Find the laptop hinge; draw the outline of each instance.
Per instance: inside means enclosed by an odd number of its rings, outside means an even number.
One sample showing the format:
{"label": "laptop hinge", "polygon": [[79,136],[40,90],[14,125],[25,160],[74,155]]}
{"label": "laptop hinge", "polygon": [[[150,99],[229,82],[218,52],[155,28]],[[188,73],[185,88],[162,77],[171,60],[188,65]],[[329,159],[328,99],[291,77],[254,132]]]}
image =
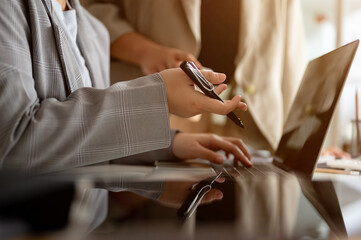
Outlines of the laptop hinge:
{"label": "laptop hinge", "polygon": [[273,164],[278,167],[288,172],[291,172],[292,170],[292,169],[284,164],[279,160],[278,161],[275,157],[272,162],[272,164]]}

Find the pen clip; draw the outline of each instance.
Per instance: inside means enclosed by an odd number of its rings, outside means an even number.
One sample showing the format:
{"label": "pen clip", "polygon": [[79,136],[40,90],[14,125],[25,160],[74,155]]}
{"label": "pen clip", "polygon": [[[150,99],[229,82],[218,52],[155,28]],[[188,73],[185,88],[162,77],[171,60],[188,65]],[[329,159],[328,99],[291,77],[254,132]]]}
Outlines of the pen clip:
{"label": "pen clip", "polygon": [[191,67],[189,68],[194,74],[197,78],[198,82],[205,88],[205,90],[209,91],[213,91],[214,89],[214,85],[206,79],[200,71],[193,62],[187,62]]}
{"label": "pen clip", "polygon": [[199,190],[197,194],[194,198],[192,202],[188,208],[184,213],[184,217],[190,217],[194,212],[196,208],[197,208],[205,194],[209,192],[211,189],[211,185],[206,185]]}
{"label": "pen clip", "polygon": [[212,189],[212,184],[222,175],[222,171],[215,176],[215,177],[204,180],[197,184],[195,188],[184,202],[177,212],[178,216],[183,217],[181,218],[186,218],[190,217],[201,202],[201,201],[205,195],[206,194]]}
{"label": "pen clip", "polygon": [[[214,99],[224,102],[220,96],[214,91],[214,85],[207,80],[193,62],[189,61],[183,61],[180,65],[180,67],[202,92],[207,96]],[[244,128],[243,122],[240,120],[234,112],[229,112],[227,115],[235,124],[243,128]]]}

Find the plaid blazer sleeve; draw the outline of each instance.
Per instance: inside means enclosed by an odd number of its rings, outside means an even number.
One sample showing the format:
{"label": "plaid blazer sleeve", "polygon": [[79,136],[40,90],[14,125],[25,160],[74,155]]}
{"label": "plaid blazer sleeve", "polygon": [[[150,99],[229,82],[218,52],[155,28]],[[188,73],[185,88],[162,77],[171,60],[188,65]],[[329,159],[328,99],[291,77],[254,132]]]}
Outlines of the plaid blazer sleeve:
{"label": "plaid blazer sleeve", "polygon": [[[171,140],[168,111],[164,83],[159,74],[156,74],[126,82],[122,82],[105,89],[85,88],[80,88],[63,99],[55,97],[61,90],[51,80],[57,72],[57,56],[49,56],[53,61],[41,62],[42,56],[46,56],[52,49],[54,42],[50,39],[42,39],[34,34],[29,26],[31,22],[38,21],[35,25],[44,23],[44,18],[40,17],[33,19],[28,15],[36,12],[36,1],[30,0],[26,1],[14,0],[0,4],[0,152],[0,161],[1,167],[7,169],[49,171],[60,170],[98,163],[135,154],[168,147]],[[39,99],[39,91],[46,92],[49,96]],[[43,82],[33,76],[42,76]]]}

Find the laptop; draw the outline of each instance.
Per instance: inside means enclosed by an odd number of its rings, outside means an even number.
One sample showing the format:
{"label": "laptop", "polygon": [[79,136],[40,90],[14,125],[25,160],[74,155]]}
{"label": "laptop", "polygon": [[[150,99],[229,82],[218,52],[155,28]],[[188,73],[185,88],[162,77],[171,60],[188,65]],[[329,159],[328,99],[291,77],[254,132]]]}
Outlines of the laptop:
{"label": "laptop", "polygon": [[284,127],[283,133],[277,149],[270,164],[255,164],[250,168],[239,166],[235,167],[228,158],[222,165],[210,163],[213,170],[217,173],[215,177],[211,177],[200,182],[188,197],[181,207],[177,212],[180,217],[185,218],[189,217],[197,207],[204,195],[211,189],[215,179],[222,175],[231,178],[265,175],[271,172],[273,174],[287,175],[293,173],[305,179],[311,179],[331,120],[357,49],[359,44],[359,39],[332,51],[309,62]]}
{"label": "laptop", "polygon": [[309,62],[304,74],[303,78],[284,127],[283,133],[277,149],[272,160],[272,164],[255,164],[250,168],[241,167],[233,168],[228,162],[222,166],[212,165],[216,172],[221,171],[226,172],[229,176],[247,173],[253,175],[269,170],[282,172],[284,170],[303,174],[307,176],[312,177],[327,131],[346,79],[355,54],[359,44],[359,40],[356,40],[317,58]]}

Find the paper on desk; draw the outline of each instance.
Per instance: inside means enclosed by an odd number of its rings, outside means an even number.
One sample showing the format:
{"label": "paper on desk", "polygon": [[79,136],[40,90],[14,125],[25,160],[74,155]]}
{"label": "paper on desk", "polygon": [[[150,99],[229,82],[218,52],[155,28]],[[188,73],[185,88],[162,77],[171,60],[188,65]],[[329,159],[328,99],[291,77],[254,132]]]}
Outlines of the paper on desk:
{"label": "paper on desk", "polygon": [[361,160],[359,159],[341,159],[343,160],[338,160],[330,161],[326,162],[327,166],[332,168],[347,169],[352,170],[361,171]]}

